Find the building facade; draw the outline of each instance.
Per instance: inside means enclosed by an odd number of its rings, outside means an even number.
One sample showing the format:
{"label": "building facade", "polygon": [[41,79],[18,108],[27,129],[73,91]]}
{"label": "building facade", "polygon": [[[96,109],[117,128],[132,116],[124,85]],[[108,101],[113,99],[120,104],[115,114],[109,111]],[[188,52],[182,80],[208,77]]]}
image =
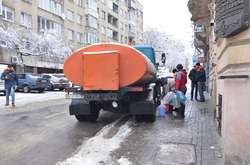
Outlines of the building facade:
{"label": "building facade", "polygon": [[[127,44],[129,43],[129,39],[134,43],[142,43],[143,23],[143,7],[137,0],[133,0],[134,4],[133,9],[134,16],[130,17],[131,6],[128,0],[0,0],[0,27],[6,29],[9,27],[13,27],[19,33],[26,33],[27,36],[32,32],[41,35],[45,33],[50,32],[57,36],[73,51],[79,48],[99,42],[115,42]],[[133,24],[133,28],[131,28],[131,17],[138,24]],[[0,63],[9,63],[12,61],[0,61]],[[62,64],[58,67],[62,70]],[[30,41],[26,40],[28,46]],[[4,45],[4,40],[0,42]],[[30,63],[23,65],[31,65]]]}
{"label": "building facade", "polygon": [[197,47],[205,53],[205,64],[209,67],[208,80],[209,92],[211,97],[212,103],[211,107],[216,113],[218,124],[218,133],[220,133],[222,137],[224,152],[224,164],[229,165],[246,165],[250,164],[250,133],[249,129],[250,123],[250,110],[249,105],[250,83],[249,74],[250,76],[250,31],[249,26],[250,12],[249,8],[250,4],[249,0],[220,1],[212,0],[189,0],[189,6],[195,26],[199,26],[205,28],[201,35],[195,35],[197,40],[202,43]]}

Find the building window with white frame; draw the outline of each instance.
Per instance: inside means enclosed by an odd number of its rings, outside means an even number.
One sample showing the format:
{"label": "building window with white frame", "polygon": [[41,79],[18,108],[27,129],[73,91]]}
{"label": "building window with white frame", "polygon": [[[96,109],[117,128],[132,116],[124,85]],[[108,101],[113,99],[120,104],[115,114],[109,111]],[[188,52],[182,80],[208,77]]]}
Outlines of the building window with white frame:
{"label": "building window with white frame", "polygon": [[82,16],[78,14],[76,16],[76,21],[78,24],[82,24]]}
{"label": "building window with white frame", "polygon": [[80,32],[77,32],[76,35],[76,41],[79,43],[84,43],[84,34]]}
{"label": "building window with white frame", "polygon": [[58,1],[54,0],[39,0],[38,6],[42,9],[43,9],[59,16],[62,16],[63,10],[63,6],[60,2],[59,4]]}
{"label": "building window with white frame", "polygon": [[106,12],[102,10],[101,13],[101,19],[106,20]]}
{"label": "building window with white frame", "polygon": [[106,30],[105,26],[101,25],[100,27],[100,31],[102,34],[106,34]]}
{"label": "building window with white frame", "polygon": [[81,34],[82,33],[78,32],[76,34],[76,40],[79,44],[81,41]]}
{"label": "building window with white frame", "polygon": [[97,0],[86,0],[86,7],[91,9],[97,12]]}
{"label": "building window with white frame", "polygon": [[113,30],[109,28],[107,30],[107,36],[110,38],[114,37],[113,36]]}
{"label": "building window with white frame", "polygon": [[21,12],[20,19],[20,23],[23,27],[24,26],[28,28],[31,28],[32,26],[32,16],[31,15],[24,12]]}
{"label": "building window with white frame", "polygon": [[48,19],[44,17],[38,16],[38,32],[41,33],[47,31],[53,31],[59,34],[63,33],[62,32],[63,27],[62,25],[58,23]]}
{"label": "building window with white frame", "polygon": [[67,19],[71,21],[74,21],[74,12],[68,9],[67,12]]}
{"label": "building window with white frame", "polygon": [[96,34],[90,33],[86,33],[86,43],[91,44],[99,42],[98,41]]}
{"label": "building window with white frame", "polygon": [[83,7],[83,0],[75,0],[75,3],[78,5],[76,6]]}
{"label": "building window with white frame", "polygon": [[28,3],[32,3],[32,0],[21,0]]}
{"label": "building window with white frame", "polygon": [[14,12],[15,14],[14,10],[6,6],[2,5],[2,19],[7,21],[14,22]]}
{"label": "building window with white frame", "polygon": [[73,41],[74,39],[74,31],[70,29],[68,29],[68,40],[69,40]]}
{"label": "building window with white frame", "polygon": [[94,16],[87,14],[86,17],[86,25],[93,28],[97,29],[98,27],[97,18],[94,17]]}

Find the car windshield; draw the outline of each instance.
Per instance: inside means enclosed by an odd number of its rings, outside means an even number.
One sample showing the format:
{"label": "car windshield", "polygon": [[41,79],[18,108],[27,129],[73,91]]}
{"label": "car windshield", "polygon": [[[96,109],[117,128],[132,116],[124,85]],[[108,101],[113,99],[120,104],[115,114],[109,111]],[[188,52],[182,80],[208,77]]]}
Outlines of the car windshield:
{"label": "car windshield", "polygon": [[33,78],[41,78],[41,76],[37,74],[30,74],[29,76]]}
{"label": "car windshield", "polygon": [[52,75],[58,78],[62,78],[66,77],[62,74],[54,74],[56,75]]}

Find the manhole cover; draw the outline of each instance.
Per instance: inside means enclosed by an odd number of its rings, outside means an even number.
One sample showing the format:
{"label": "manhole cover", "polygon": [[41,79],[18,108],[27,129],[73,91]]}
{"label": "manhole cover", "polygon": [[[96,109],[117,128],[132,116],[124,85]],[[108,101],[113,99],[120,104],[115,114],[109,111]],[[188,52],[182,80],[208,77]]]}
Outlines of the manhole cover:
{"label": "manhole cover", "polygon": [[195,150],[193,145],[185,144],[175,144],[169,143],[171,144],[162,144],[158,153],[156,156],[156,160],[157,164],[162,165],[195,165],[196,159],[195,154]]}

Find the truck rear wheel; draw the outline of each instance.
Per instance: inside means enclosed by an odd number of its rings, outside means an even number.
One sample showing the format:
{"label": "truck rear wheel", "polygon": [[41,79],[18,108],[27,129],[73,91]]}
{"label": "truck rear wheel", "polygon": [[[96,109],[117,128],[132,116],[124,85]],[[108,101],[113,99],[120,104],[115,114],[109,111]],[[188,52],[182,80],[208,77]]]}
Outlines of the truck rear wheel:
{"label": "truck rear wheel", "polygon": [[98,106],[95,105],[95,103],[90,103],[91,111],[91,113],[89,114],[79,115],[75,115],[76,119],[80,122],[96,122],[97,118],[98,120],[100,110],[99,110]]}
{"label": "truck rear wheel", "polygon": [[135,118],[137,122],[155,122],[156,118],[156,115],[154,114],[149,114],[145,115],[136,115]]}

